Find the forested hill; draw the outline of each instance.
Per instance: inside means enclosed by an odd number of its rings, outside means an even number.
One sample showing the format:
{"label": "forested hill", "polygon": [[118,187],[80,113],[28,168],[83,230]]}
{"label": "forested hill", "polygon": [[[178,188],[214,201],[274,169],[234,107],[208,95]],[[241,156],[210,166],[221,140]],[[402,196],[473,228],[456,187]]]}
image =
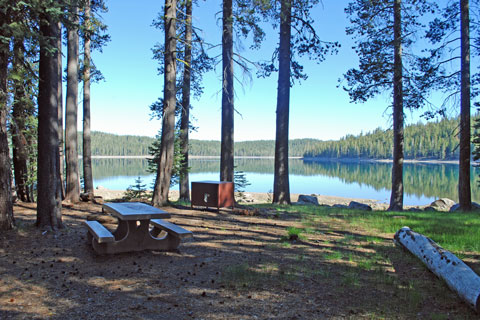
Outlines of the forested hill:
{"label": "forested hill", "polygon": [[[391,158],[392,142],[392,131],[378,129],[373,132],[357,136],[349,135],[337,141],[323,141],[312,139],[301,139],[291,140],[289,148],[290,156],[298,157],[347,158],[365,158],[380,159]],[[447,119],[438,122],[410,125],[405,128],[405,158],[410,159],[428,158],[435,159],[458,159],[458,138],[456,134],[458,130],[458,119]],[[92,156],[135,156],[148,155],[148,147],[153,143],[154,139],[150,137],[132,136],[123,136],[99,132],[92,132]],[[257,141],[247,141],[235,143],[235,156],[274,156],[274,140],[259,140]],[[190,155],[195,156],[220,156],[220,141],[191,140]],[[81,151],[81,142],[79,142]]]}
{"label": "forested hill", "polygon": [[[92,134],[92,141],[91,143],[93,156],[135,156],[148,155],[148,148],[153,142],[155,138],[141,136],[117,135],[94,131]],[[274,141],[260,140],[258,141],[248,141],[235,143],[235,154],[238,156],[274,156]],[[190,155],[195,156],[220,156],[220,141],[190,140]],[[311,150],[314,146],[320,142],[319,140],[309,139],[290,140],[290,156],[296,156],[301,157],[306,151]],[[81,138],[81,133],[79,133],[79,151],[82,147]]]}
{"label": "forested hill", "polygon": [[[154,138],[142,136],[122,135],[118,135],[94,131],[91,134],[91,144],[92,156],[133,156],[148,155],[148,149],[154,141]],[[79,149],[81,154],[82,146],[82,134],[80,131],[78,135],[79,141]]]}
{"label": "forested hill", "polygon": [[[254,141],[248,141],[236,142],[234,147],[236,156],[252,157],[257,156],[267,157],[274,156],[274,150],[275,142],[272,140],[258,140]],[[220,141],[191,140],[191,144],[190,149],[191,155],[198,156],[213,156],[211,155],[220,156]],[[321,142],[320,140],[310,139],[297,139],[289,141],[289,156],[294,157],[303,157],[304,153],[314,148],[317,144]]]}
{"label": "forested hill", "polygon": [[[452,159],[458,159],[458,119],[445,119],[438,122],[432,122],[425,124],[420,124],[410,125],[405,128],[404,154],[406,159],[439,159],[443,160]],[[383,159],[391,158],[393,146],[393,130],[385,130],[378,129],[368,134],[356,136],[348,135],[338,141],[321,141],[303,155],[306,157],[327,158],[360,158]]]}

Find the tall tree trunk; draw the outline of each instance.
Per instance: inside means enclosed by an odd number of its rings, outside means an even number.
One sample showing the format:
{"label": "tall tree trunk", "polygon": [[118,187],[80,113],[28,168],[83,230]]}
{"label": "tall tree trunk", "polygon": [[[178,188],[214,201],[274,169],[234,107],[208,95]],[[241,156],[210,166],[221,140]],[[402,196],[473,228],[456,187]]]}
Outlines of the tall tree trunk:
{"label": "tall tree trunk", "polygon": [[164,80],[164,109],[162,123],[162,130],[159,161],[158,166],[155,184],[152,202],[156,206],[164,206],[168,201],[168,197],[174,157],[175,121],[176,93],[176,0],[165,0],[165,16],[164,20],[165,26],[165,50],[164,63],[165,67]]}
{"label": "tall tree trunk", "polygon": [[77,135],[77,122],[78,100],[78,71],[79,49],[78,20],[78,7],[72,5],[71,12],[73,18],[72,22],[73,26],[68,29],[67,61],[67,93],[65,123],[65,141],[66,171],[66,191],[65,200],[75,203],[79,201],[80,190],[79,179]]}
{"label": "tall tree trunk", "polygon": [[274,164],[274,186],[273,203],[282,204],[290,204],[289,174],[288,159],[289,123],[289,108],[290,86],[291,31],[291,20],[292,4],[291,0],[281,0],[280,30],[279,59],[279,67],[277,97],[276,124],[275,157]]}
{"label": "tall tree trunk", "polygon": [[40,52],[39,81],[38,110],[38,160],[37,183],[38,188],[37,217],[37,224],[40,228],[55,229],[63,227],[61,213],[61,204],[60,200],[57,196],[58,178],[58,120],[57,116],[58,104],[57,96],[58,76],[58,58],[57,54],[51,52],[51,48],[55,48],[57,39],[59,35],[58,23],[53,22],[47,15],[47,19],[42,19],[41,32],[46,39],[44,43],[41,43]]}
{"label": "tall tree trunk", "polygon": [[190,104],[191,68],[192,58],[192,0],[187,0],[185,10],[186,18],[185,41],[185,56],[184,58],[185,62],[183,78],[182,97],[182,107],[180,129],[180,143],[181,153],[183,157],[181,165],[179,183],[180,195],[180,199],[186,201],[190,200],[188,159],[189,157],[189,136],[190,120],[189,120]]}
{"label": "tall tree trunk", "polygon": [[394,76],[393,83],[394,87],[393,98],[393,133],[394,137],[393,152],[392,179],[392,187],[390,203],[388,210],[395,211],[399,211],[403,210],[403,197],[404,193],[403,186],[403,173],[404,151],[404,125],[403,102],[403,74],[402,70],[403,66],[402,61],[402,39],[401,16],[401,0],[394,0]]}
{"label": "tall tree trunk", "polygon": [[57,88],[58,114],[58,129],[59,151],[59,162],[58,160],[59,179],[58,183],[60,188],[59,191],[61,194],[61,198],[64,199],[65,197],[64,170],[64,142],[63,119],[63,77],[62,54],[62,26],[61,22],[58,22],[59,34],[57,41],[58,70],[58,84]]}
{"label": "tall tree trunk", "polygon": [[460,135],[459,174],[459,181],[458,186],[460,210],[465,211],[472,211],[471,197],[470,174],[471,138],[470,115],[470,54],[469,15],[469,0],[460,0],[461,30],[461,99],[460,122]]}
{"label": "tall tree trunk", "polygon": [[220,180],[234,182],[234,77],[233,54],[233,17],[232,0],[223,0],[223,22],[222,45],[222,113],[221,136],[221,148],[220,171]]}
{"label": "tall tree trunk", "polygon": [[[14,87],[14,97],[12,114],[12,118],[10,124],[10,129],[13,148],[13,159],[14,177],[17,196],[21,201],[26,202],[29,200],[29,194],[27,186],[28,172],[28,144],[24,134],[25,128],[25,118],[27,115],[26,96],[24,79],[25,73],[18,74],[19,78],[13,81]],[[23,64],[25,63],[23,38],[16,38],[14,42],[14,49],[13,70],[20,72],[24,69]]]}
{"label": "tall tree trunk", "polygon": [[[7,98],[7,86],[8,64],[9,43],[4,43],[3,40],[0,44],[0,230],[9,230],[14,227],[13,206],[12,201],[11,178],[11,171],[7,131],[7,117],[8,113]],[[0,10],[0,24],[4,24],[8,23],[6,13],[2,10]],[[0,33],[1,37],[6,35]]]}
{"label": "tall tree trunk", "polygon": [[[90,116],[90,41],[90,34],[85,30],[84,49],[84,62],[83,85],[83,159],[84,192],[88,194],[88,200],[93,200],[94,194],[92,169],[91,148]],[[90,6],[90,0],[85,0],[85,23],[86,30],[89,30]]]}

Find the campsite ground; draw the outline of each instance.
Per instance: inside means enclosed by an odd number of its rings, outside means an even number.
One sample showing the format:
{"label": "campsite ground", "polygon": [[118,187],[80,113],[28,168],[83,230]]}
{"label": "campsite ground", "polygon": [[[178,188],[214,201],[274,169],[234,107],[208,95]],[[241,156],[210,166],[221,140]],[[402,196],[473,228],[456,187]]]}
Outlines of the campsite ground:
{"label": "campsite ground", "polygon": [[[194,232],[194,237],[182,243],[178,252],[162,252],[148,251],[107,256],[97,256],[86,242],[85,229],[81,222],[88,218],[98,220],[113,229],[116,220],[102,213],[100,204],[82,203],[62,209],[65,228],[55,233],[41,231],[35,228],[35,204],[17,203],[14,209],[18,229],[0,234],[0,319],[96,319],[100,318],[137,319],[355,319],[475,319],[476,314],[417,260],[392,242],[393,235],[364,229],[347,221],[336,209],[330,209],[321,220],[315,220],[278,207],[245,208],[233,212],[228,210],[215,211],[195,210],[180,206],[163,208],[172,214],[171,221]],[[479,255],[465,255],[465,261],[478,272],[480,267]],[[301,229],[299,238],[290,235],[294,234]]]}

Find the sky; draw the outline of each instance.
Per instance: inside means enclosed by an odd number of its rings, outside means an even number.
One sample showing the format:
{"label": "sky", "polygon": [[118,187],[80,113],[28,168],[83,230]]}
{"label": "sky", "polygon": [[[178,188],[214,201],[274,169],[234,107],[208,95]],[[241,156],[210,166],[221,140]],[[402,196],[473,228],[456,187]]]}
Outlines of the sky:
{"label": "sky", "polygon": [[[163,75],[158,75],[157,68],[160,62],[155,61],[151,50],[155,44],[164,42],[162,33],[150,25],[162,9],[162,0],[142,0],[134,2],[123,0],[107,0],[108,12],[102,15],[112,40],[99,52],[92,52],[92,58],[105,77],[105,81],[93,84],[91,90],[91,126],[92,130],[124,135],[155,136],[161,128],[161,121],[152,119],[149,106],[163,95]],[[290,139],[311,138],[326,140],[336,140],[348,134],[366,133],[379,127],[384,129],[391,128],[390,95],[386,94],[361,104],[350,103],[348,94],[338,86],[338,81],[348,69],[358,65],[358,58],[352,48],[354,42],[344,33],[348,22],[343,10],[348,1],[326,0],[313,11],[316,30],[324,41],[339,41],[342,46],[337,55],[329,55],[321,64],[306,59],[301,60],[309,79],[293,85],[290,95]],[[276,72],[266,79],[257,78],[253,67],[252,80],[235,83],[235,141],[275,139],[277,76]],[[204,76],[204,93],[200,100],[191,100],[193,124],[198,129],[190,134],[190,139],[220,140],[221,128],[221,60],[217,68]],[[221,2],[217,0],[208,0],[193,8],[194,22],[209,43],[221,44]],[[269,23],[266,27],[266,40],[260,50],[251,50],[248,39],[237,45],[239,53],[254,61],[269,59],[278,41],[278,32]],[[419,122],[419,114],[407,114],[406,124]],[[208,53],[214,56],[221,54],[219,46]],[[81,131],[81,97],[79,103],[79,128]],[[238,78],[243,79],[240,70],[236,68]]]}

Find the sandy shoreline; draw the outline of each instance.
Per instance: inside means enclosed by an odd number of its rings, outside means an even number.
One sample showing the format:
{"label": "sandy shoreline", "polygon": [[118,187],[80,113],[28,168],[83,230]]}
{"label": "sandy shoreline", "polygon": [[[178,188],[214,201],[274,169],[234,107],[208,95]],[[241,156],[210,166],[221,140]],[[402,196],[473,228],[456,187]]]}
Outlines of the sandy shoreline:
{"label": "sandy shoreline", "polygon": [[[331,206],[336,204],[347,205],[352,201],[354,201],[369,205],[375,210],[385,210],[389,207],[387,203],[383,203],[378,200],[372,199],[350,198],[315,194],[320,205],[327,205]],[[270,193],[244,192],[244,200],[239,203],[249,204],[271,203],[273,195],[274,194]],[[115,199],[119,199],[123,197],[126,191],[122,190],[111,190],[101,187],[95,190],[95,195],[100,196],[106,201]],[[169,199],[173,201],[177,200],[179,196],[179,191],[175,190],[170,190],[169,195]],[[291,194],[291,199],[292,203],[296,203],[300,194]]]}

